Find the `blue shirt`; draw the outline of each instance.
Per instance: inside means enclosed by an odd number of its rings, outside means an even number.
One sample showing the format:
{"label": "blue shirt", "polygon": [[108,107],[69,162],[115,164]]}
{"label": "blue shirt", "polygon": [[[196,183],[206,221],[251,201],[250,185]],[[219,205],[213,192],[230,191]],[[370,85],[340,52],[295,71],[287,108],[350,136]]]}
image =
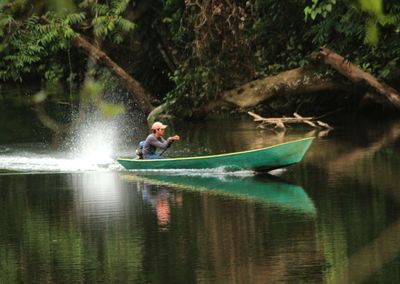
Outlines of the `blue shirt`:
{"label": "blue shirt", "polygon": [[170,145],[172,141],[168,139],[166,140],[162,137],[156,137],[155,134],[150,134],[146,139],[144,143],[143,150],[143,155],[145,159],[149,156],[151,155],[155,155],[156,153],[157,148],[164,149],[168,148]]}

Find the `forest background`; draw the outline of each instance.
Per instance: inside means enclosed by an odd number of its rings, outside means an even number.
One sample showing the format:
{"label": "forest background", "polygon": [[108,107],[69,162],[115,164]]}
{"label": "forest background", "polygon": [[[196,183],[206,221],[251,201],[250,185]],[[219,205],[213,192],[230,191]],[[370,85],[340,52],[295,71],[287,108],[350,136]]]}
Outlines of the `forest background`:
{"label": "forest background", "polygon": [[[400,3],[396,0],[290,0],[286,1],[272,0],[142,0],[132,1],[126,0],[44,1],[15,0],[0,2],[0,83],[3,89],[13,85],[31,86],[22,99],[27,103],[55,115],[66,110],[75,109],[82,111],[98,107],[105,115],[112,116],[122,112],[139,110],[151,120],[163,115],[196,118],[223,110],[234,111],[253,110],[268,115],[284,115],[299,111],[304,114],[316,115],[340,109],[355,112],[366,110],[385,116],[399,113],[400,108],[387,101],[390,96],[396,101],[400,87]],[[343,57],[342,61],[355,66],[394,92],[383,98],[364,78],[352,80],[332,64],[323,64],[314,58],[322,46]],[[58,126],[46,119],[49,128]]]}

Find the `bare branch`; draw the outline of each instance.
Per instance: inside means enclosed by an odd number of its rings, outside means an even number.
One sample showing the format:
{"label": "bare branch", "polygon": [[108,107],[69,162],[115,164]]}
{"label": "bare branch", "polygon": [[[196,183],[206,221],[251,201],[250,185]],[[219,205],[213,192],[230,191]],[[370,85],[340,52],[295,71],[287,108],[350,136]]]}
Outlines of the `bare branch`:
{"label": "bare branch", "polygon": [[256,127],[259,128],[266,128],[269,126],[274,126],[274,128],[284,129],[286,128],[285,123],[289,124],[302,123],[309,125],[314,128],[334,129],[328,124],[318,120],[314,117],[303,117],[295,112],[292,117],[270,118],[265,118],[259,115],[252,112],[248,112],[249,115],[253,117],[255,122],[260,122],[262,123]]}

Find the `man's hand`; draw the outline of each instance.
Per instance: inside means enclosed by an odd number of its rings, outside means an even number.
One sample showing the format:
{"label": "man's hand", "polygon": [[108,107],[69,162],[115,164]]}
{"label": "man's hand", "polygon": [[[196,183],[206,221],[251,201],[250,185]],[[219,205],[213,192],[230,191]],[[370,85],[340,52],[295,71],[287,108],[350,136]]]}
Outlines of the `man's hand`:
{"label": "man's hand", "polygon": [[171,137],[168,138],[173,141],[177,141],[180,140],[180,136],[179,135],[175,135]]}

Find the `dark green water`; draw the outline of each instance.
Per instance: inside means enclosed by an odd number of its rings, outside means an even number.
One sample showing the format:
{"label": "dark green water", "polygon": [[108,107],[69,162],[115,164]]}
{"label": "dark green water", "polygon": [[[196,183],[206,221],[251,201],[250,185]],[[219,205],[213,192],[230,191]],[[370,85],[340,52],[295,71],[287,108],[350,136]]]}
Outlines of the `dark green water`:
{"label": "dark green water", "polygon": [[[122,133],[100,130],[104,134],[117,136],[111,153],[106,146],[95,153],[101,160],[94,162],[83,151],[54,150],[40,137],[34,142],[22,143],[17,134],[13,133],[15,142],[3,138],[0,147],[0,226],[0,283],[400,283],[400,122],[360,123],[338,128],[315,141],[302,163],[269,175],[256,175],[250,172],[237,173],[180,171],[172,173],[139,174],[125,171],[112,161],[112,157],[133,153],[132,138],[120,138]],[[205,123],[177,123],[168,129],[170,135],[174,131],[180,134],[184,139],[169,150],[172,157],[191,153],[218,153],[256,148],[311,135],[308,128],[292,129],[285,135],[257,130],[249,117],[213,120]],[[93,135],[99,146],[108,139]]]}

